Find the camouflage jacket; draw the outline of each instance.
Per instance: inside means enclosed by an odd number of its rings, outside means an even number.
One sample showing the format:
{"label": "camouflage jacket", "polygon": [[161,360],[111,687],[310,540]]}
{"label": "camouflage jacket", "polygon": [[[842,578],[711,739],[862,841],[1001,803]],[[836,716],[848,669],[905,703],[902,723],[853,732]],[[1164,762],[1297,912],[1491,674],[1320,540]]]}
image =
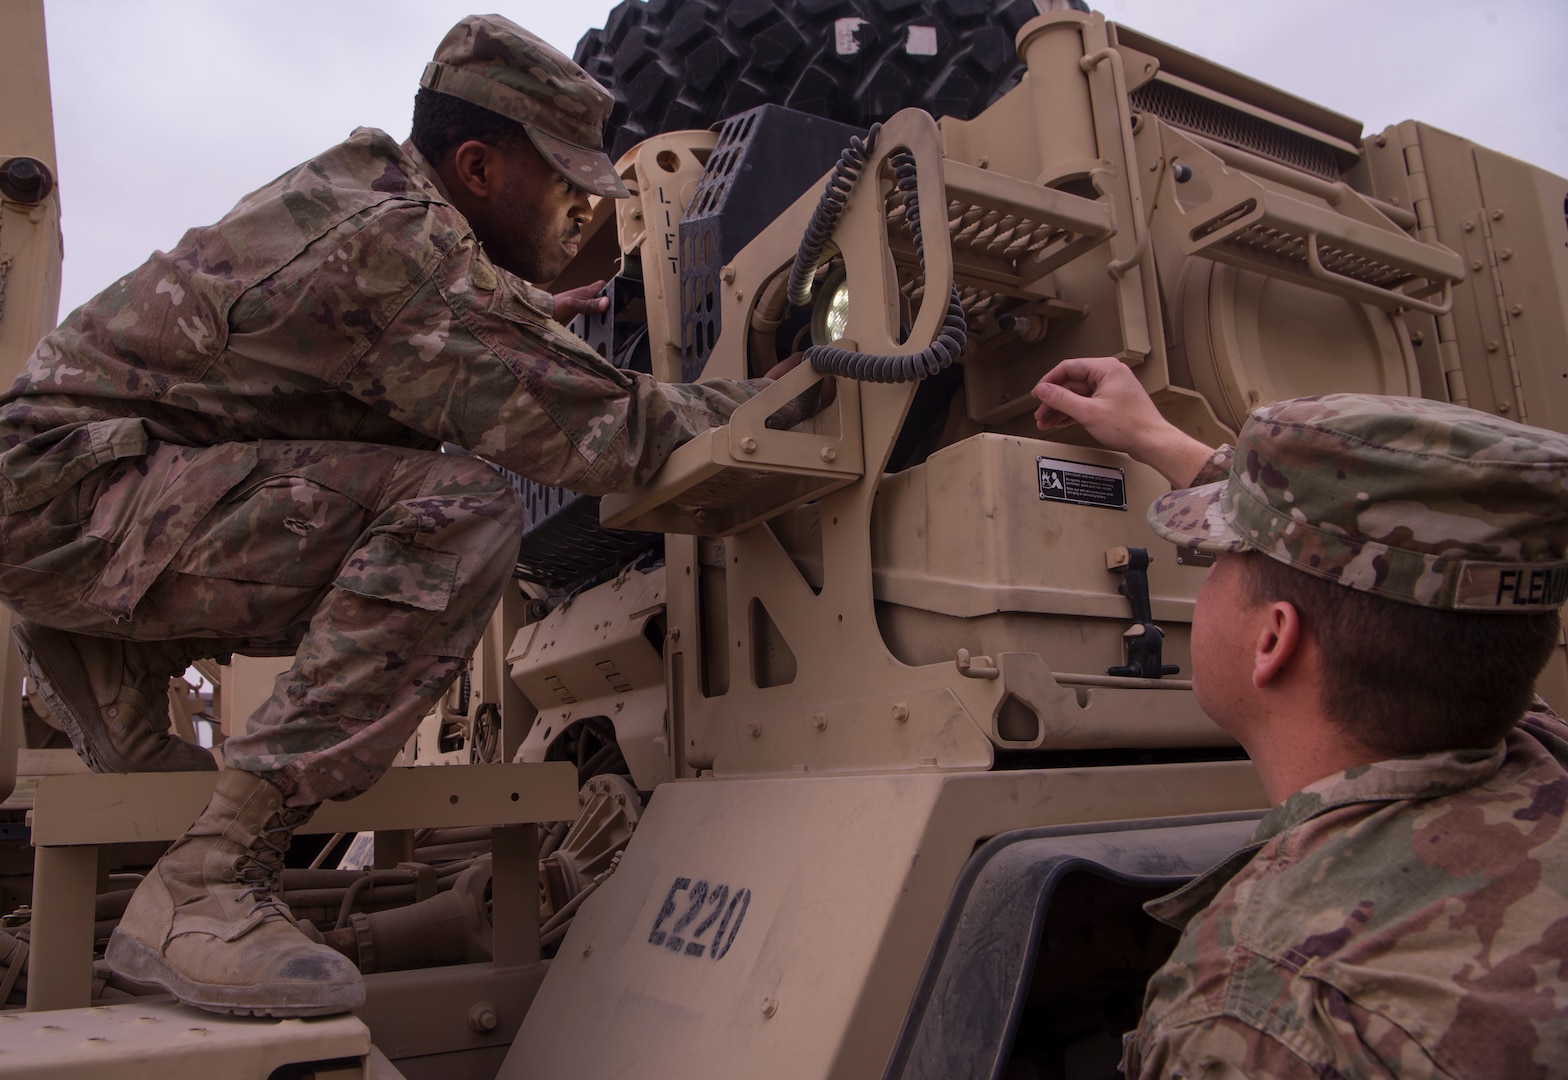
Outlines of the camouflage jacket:
{"label": "camouflage jacket", "polygon": [[1150,914],[1185,931],[1169,962],[1150,980],[1142,1023],[1126,1040],[1123,1068],[1128,1077],[1287,1078],[1391,1077],[1568,1078],[1568,727],[1540,702],[1504,741],[1490,749],[1411,756],[1357,767],[1316,782],[1285,800],[1263,819],[1251,844],[1177,892],[1147,905]]}
{"label": "camouflage jacket", "polygon": [[108,461],[143,454],[150,439],[193,446],[275,439],[345,440],[432,449],[447,440],[535,480],[596,493],[629,487],[647,478],[677,445],[729,415],[758,385],[724,381],[675,386],[614,368],[552,320],[536,291],[493,264],[418,152],[373,129],[357,129],[350,138],[243,199],[216,225],[190,230],[170,253],[158,253],[70,316],[42,341],[0,403],[0,513],[38,507]]}

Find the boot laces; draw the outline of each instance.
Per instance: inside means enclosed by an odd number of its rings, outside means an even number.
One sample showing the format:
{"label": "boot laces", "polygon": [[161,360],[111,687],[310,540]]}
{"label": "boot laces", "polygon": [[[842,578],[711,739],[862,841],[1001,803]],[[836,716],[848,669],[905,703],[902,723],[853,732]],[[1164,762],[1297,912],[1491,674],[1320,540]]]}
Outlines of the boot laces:
{"label": "boot laces", "polygon": [[281,897],[281,877],[286,854],[290,847],[294,830],[309,819],[313,809],[285,808],[277,812],[270,823],[259,832],[251,848],[239,857],[235,865],[235,878],[241,889],[241,897],[250,897],[251,905],[247,917],[263,911],[263,922],[279,917],[293,922],[292,914]]}

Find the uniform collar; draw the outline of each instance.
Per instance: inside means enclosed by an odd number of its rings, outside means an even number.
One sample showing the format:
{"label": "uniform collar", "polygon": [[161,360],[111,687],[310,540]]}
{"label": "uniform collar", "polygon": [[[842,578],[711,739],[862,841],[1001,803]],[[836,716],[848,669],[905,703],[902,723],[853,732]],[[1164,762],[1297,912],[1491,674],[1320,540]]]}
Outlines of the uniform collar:
{"label": "uniform collar", "polygon": [[1309,820],[1340,807],[1364,803],[1395,802],[1433,798],[1471,788],[1491,778],[1502,766],[1512,741],[1530,737],[1516,730],[1491,748],[1448,751],[1395,758],[1359,766],[1327,776],[1290,795],[1263,817],[1248,844],[1178,890],[1143,905],[1148,914],[1180,930],[1271,840]]}
{"label": "uniform collar", "polygon": [[429,184],[440,196],[442,200],[450,204],[451,197],[436,169],[417,148],[411,140],[406,140],[400,145],[400,149],[416,166],[420,178]]}

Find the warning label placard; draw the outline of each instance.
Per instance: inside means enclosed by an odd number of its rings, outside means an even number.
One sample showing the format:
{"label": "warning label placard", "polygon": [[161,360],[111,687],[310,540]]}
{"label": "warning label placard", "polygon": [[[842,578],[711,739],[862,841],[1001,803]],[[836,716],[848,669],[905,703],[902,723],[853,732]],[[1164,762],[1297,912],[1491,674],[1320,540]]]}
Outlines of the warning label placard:
{"label": "warning label placard", "polygon": [[1127,509],[1125,473],[1122,469],[1041,457],[1037,457],[1039,497],[1044,500],[1123,510]]}

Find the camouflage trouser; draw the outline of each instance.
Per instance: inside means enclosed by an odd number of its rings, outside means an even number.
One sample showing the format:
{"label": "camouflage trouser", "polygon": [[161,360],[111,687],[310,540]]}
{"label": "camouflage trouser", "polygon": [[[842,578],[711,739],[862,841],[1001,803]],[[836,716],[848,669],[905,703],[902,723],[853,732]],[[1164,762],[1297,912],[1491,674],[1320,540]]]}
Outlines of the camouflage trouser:
{"label": "camouflage trouser", "polygon": [[228,766],[269,774],[296,807],[358,794],[372,785],[457,674],[477,643],[515,563],[522,521],[519,500],[493,468],[468,457],[355,443],[290,441],[189,448],[156,443],[146,457],[123,460],[92,473],[77,488],[32,511],[0,517],[0,597],[25,617],[68,630],[140,640],[197,639],[208,654],[296,655],[292,668],[278,677],[271,697],[250,717],[247,733],[224,744]]}

